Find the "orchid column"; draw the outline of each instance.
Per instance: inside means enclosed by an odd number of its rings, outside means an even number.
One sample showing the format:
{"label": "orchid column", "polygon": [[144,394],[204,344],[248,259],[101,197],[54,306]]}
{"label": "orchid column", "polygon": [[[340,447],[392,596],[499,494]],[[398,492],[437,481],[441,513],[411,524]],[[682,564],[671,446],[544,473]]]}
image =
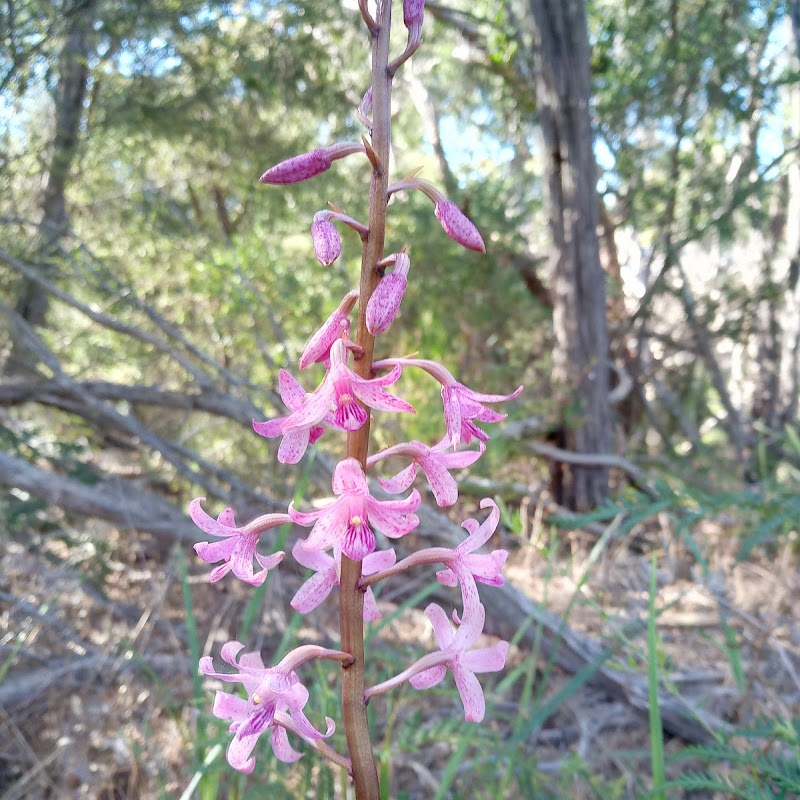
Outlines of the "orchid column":
{"label": "orchid column", "polygon": [[[378,482],[391,495],[409,491],[420,468],[424,472],[438,506],[454,505],[459,489],[449,470],[471,465],[483,454],[489,435],[476,424],[498,422],[506,416],[486,406],[517,396],[479,393],[467,388],[439,363],[422,359],[391,357],[373,361],[375,336],[386,331],[395,319],[409,279],[410,263],[408,247],[384,256],[387,205],[395,192],[419,190],[435,204],[434,212],[448,236],[469,250],[485,251],[480,233],[461,211],[430,183],[414,176],[390,184],[391,90],[394,73],[420,47],[424,0],[404,0],[403,18],[408,34],[405,50],[390,62],[391,0],[378,0],[374,17],[365,0],[358,4],[372,40],[371,84],[357,112],[370,134],[369,140],[333,144],[279,163],[260,177],[265,184],[288,184],[314,177],[347,156],[367,157],[371,168],[368,217],[366,225],[334,206],[315,215],[310,229],[318,261],[326,267],[340,256],[341,238],[334,222],[351,228],[363,241],[359,288],[350,292],[307,343],[299,368],[324,362],[327,375],[310,394],[284,369],[279,373],[280,394],[289,411],[286,416],[253,424],[258,435],[281,439],[278,460],[296,464],[327,428],[347,433],[346,457],[335,466],[332,483],[335,501],[306,513],[289,506],[288,514],[265,515],[240,528],[228,508],[216,520],[205,513],[196,499],[189,512],[200,529],[222,541],[198,543],[195,550],[208,563],[222,562],[209,576],[215,582],[228,573],[257,586],[284,557],[283,552],[264,557],[256,552],[261,533],[290,521],[312,529],[306,539],[295,542],[291,555],[314,573],[290,602],[302,614],[322,604],[339,585],[340,650],[310,645],[298,647],[268,669],[257,652],[240,654],[244,646],[234,641],[223,646],[221,656],[235,671],[231,673],[215,672],[210,658],[201,661],[201,671],[219,680],[243,684],[247,699],[218,691],[213,713],[232,722],[228,760],[233,767],[249,773],[254,767],[253,751],[259,736],[269,728],[273,750],[279,759],[292,762],[301,756],[289,745],[288,730],[351,774],[358,800],[379,800],[379,786],[366,712],[367,700],[406,681],[419,690],[434,685],[452,671],[469,722],[484,719],[484,697],[475,674],[503,668],[508,645],[503,641],[489,648],[474,648],[486,618],[476,584],[501,585],[506,552],[474,553],[488,541],[499,523],[499,512],[491,498],[480,503],[490,514],[484,522],[466,520],[467,539],[456,548],[426,548],[398,562],[393,549],[377,550],[376,533],[399,539],[418,525],[419,491],[397,500],[380,500],[371,495],[366,471],[393,456],[410,462],[398,475]],[[395,677],[369,687],[365,683],[364,622],[381,616],[370,586],[407,569],[434,564],[444,567],[436,575],[442,584],[461,588],[461,613],[454,611],[455,633],[445,610],[433,603],[426,610],[440,649],[423,657]],[[369,455],[370,412],[413,413],[414,407],[386,390],[398,381],[405,367],[423,370],[441,386],[445,434],[439,443],[406,442]],[[335,727],[328,718],[323,734],[303,714],[309,695],[295,671],[310,659],[327,659],[342,665],[342,714],[350,758],[338,754],[325,742]],[[350,338],[350,316],[357,303],[358,319],[354,340]],[[478,449],[461,449],[476,440]]]}

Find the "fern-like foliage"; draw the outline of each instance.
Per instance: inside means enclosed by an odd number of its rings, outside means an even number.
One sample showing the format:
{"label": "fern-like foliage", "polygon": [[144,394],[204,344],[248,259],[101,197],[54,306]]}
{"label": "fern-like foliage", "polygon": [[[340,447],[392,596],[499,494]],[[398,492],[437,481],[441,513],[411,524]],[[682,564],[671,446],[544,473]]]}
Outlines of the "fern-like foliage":
{"label": "fern-like foliage", "polygon": [[800,797],[800,719],[788,719],[761,717],[750,726],[735,731],[736,743],[731,738],[712,744],[685,748],[672,759],[672,764],[689,759],[703,766],[684,771],[674,780],[668,783],[668,787],[692,791],[713,791],[728,797],[746,800],[787,800]]}

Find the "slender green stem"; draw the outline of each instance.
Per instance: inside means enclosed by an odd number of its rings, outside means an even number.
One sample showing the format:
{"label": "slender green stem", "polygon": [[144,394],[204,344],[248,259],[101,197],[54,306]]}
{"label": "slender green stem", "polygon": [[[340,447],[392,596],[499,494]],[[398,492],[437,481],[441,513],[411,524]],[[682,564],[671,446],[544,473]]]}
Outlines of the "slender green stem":
{"label": "slender green stem", "polygon": [[[376,266],[383,256],[388,198],[388,170],[391,134],[391,80],[388,70],[391,17],[391,0],[379,0],[372,36],[373,123],[371,145],[378,161],[374,166],[370,189],[368,233],[364,241],[362,252],[358,324],[355,341],[362,351],[355,361],[354,370],[360,377],[371,377],[374,342],[366,327],[366,306],[380,279]],[[361,563],[352,561],[343,554],[340,579],[340,628],[342,649],[353,655],[353,663],[343,669],[342,692],[343,718],[352,767],[357,800],[379,800],[380,792],[364,699],[364,636],[363,615],[364,589],[360,587]],[[369,418],[362,428],[347,435],[347,456],[358,459],[365,471],[369,445]]]}

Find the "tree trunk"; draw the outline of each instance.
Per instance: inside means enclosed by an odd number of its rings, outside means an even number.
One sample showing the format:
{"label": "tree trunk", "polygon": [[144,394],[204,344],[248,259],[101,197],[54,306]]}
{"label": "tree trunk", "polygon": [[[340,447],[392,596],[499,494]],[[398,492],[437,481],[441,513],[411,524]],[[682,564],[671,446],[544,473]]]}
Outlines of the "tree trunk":
{"label": "tree trunk", "polygon": [[[69,221],[66,202],[66,190],[78,143],[85,98],[90,76],[89,61],[93,37],[93,2],[73,2],[66,4],[64,42],[59,59],[57,84],[55,94],[55,127],[47,178],[41,205],[42,215],[38,226],[39,246],[39,261],[44,272],[53,273],[60,242],[68,229]],[[35,281],[23,277],[17,297],[16,310],[24,320],[35,326],[42,326],[46,320],[48,305],[48,293]],[[7,373],[30,372],[36,363],[20,342],[14,341],[6,368]]]}
{"label": "tree trunk", "polygon": [[[546,177],[549,223],[553,241],[551,253],[556,346],[553,365],[553,385],[566,389],[561,410],[563,434],[560,446],[584,455],[610,453],[611,432],[605,278],[599,259],[597,194],[589,108],[590,84],[590,53],[584,0],[529,0],[534,28],[534,47],[538,113],[546,152]],[[581,466],[556,463],[559,473],[554,483],[558,502],[574,510],[586,510],[608,498],[608,468],[601,466]]]}

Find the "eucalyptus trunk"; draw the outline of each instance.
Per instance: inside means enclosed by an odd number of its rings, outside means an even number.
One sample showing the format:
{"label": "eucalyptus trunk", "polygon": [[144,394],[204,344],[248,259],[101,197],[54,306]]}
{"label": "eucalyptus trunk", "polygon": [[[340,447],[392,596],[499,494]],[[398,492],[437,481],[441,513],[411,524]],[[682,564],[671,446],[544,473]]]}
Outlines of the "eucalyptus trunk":
{"label": "eucalyptus trunk", "polygon": [[[546,178],[549,224],[552,238],[551,261],[556,345],[553,362],[553,382],[561,393],[562,447],[582,455],[609,454],[611,434],[605,276],[600,263],[598,232],[599,219],[589,106],[590,94],[590,60],[585,3],[581,0],[529,0],[534,30],[534,48],[538,114],[546,153]],[[572,509],[588,509],[602,502],[609,494],[608,467],[556,463],[555,487],[558,501]]]}

